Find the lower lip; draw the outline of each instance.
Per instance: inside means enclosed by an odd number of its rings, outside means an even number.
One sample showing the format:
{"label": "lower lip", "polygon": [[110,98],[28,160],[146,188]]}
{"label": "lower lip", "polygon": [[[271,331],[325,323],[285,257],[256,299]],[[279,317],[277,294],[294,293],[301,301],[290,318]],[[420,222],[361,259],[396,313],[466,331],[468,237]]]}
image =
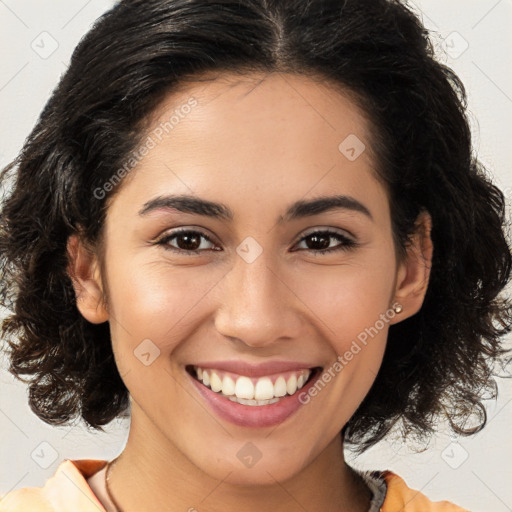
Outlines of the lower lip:
{"label": "lower lip", "polygon": [[303,404],[299,400],[299,395],[309,390],[314,384],[322,372],[319,372],[299,390],[293,395],[287,395],[275,403],[267,405],[257,406],[252,406],[244,405],[234,402],[205,386],[187,372],[186,372],[200,394],[217,415],[226,420],[239,426],[258,428],[274,426],[283,422],[298,410]]}

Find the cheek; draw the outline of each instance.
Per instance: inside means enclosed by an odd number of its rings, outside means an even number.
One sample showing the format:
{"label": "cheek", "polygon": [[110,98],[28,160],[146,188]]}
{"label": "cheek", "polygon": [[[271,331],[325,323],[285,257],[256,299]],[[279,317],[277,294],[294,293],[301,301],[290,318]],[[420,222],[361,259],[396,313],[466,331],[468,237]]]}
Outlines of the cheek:
{"label": "cheek", "polygon": [[[321,330],[320,334],[331,350],[332,358],[323,371],[322,383],[311,389],[309,394],[302,398],[313,408],[319,425],[329,425],[324,439],[328,439],[338,431],[352,416],[370,389],[380,368],[386,345],[389,323],[394,314],[390,307],[394,283],[393,260],[389,258],[389,265],[348,265],[330,269],[333,272],[318,269],[313,273],[304,275],[297,293],[304,301],[310,311],[311,321]],[[319,394],[322,398],[317,400]]]}
{"label": "cheek", "polygon": [[132,271],[119,265],[109,273],[110,324],[114,355],[119,372],[133,399],[146,408],[156,410],[161,409],[161,394],[154,390],[165,390],[166,396],[179,396],[180,386],[171,375],[169,364],[170,356],[179,344],[193,335],[193,331],[202,322],[204,298],[219,279],[210,272],[198,276],[198,268],[174,269],[167,265],[146,263],[134,267],[138,271]]}
{"label": "cheek", "polygon": [[188,331],[193,329],[201,314],[201,303],[219,280],[216,272],[199,267],[172,267],[161,262],[132,262],[129,270],[120,264],[109,272],[109,310],[111,317],[112,337],[119,352],[133,352],[143,340],[150,340],[163,354],[170,353],[181,340],[186,339]]}
{"label": "cheek", "polygon": [[352,341],[368,328],[374,325],[389,310],[389,306],[393,296],[395,275],[393,259],[385,255],[380,261],[373,264],[368,264],[355,260],[346,264],[335,267],[311,267],[308,271],[302,272],[293,289],[316,317],[316,325],[323,324],[325,337],[330,340],[336,352],[340,354],[346,350]]}

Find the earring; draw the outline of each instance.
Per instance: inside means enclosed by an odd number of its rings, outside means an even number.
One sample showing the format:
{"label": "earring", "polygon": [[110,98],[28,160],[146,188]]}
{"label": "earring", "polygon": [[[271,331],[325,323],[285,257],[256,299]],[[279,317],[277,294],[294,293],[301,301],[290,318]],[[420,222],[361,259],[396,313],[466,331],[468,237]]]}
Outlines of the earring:
{"label": "earring", "polygon": [[401,313],[403,309],[402,305],[398,304],[396,304],[393,308],[394,312],[397,314]]}

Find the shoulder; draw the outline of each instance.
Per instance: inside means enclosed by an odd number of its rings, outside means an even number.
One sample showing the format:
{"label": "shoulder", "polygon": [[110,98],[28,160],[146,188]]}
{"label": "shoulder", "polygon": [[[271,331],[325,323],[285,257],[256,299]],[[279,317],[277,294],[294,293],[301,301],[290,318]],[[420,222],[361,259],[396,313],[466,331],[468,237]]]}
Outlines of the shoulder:
{"label": "shoulder", "polygon": [[83,459],[81,460],[64,460],[58,467],[54,475],[48,479],[42,487],[28,487],[15,490],[5,495],[0,496],[0,512],[25,512],[29,510],[35,512],[53,512],[63,510],[79,510],[83,512],[104,512],[104,508],[93,492],[87,482],[87,478],[103,468],[107,460]]}
{"label": "shoulder", "polygon": [[380,473],[386,484],[387,488],[386,496],[381,508],[381,512],[469,512],[469,511],[447,501],[432,502],[423,494],[417,490],[409,488],[403,479],[390,471],[384,471]]}

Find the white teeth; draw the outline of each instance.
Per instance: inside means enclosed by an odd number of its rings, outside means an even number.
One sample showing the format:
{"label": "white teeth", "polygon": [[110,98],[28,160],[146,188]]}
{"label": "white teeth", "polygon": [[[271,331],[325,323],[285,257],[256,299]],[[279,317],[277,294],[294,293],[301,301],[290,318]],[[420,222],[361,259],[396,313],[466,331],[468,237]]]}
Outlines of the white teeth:
{"label": "white teeth", "polygon": [[287,391],[286,386],[286,382],[284,378],[285,377],[279,376],[274,385],[274,395],[277,397],[281,397],[286,395]]}
{"label": "white teeth", "polygon": [[229,400],[239,403],[243,405],[256,406],[267,405],[278,402],[280,398],[274,398],[267,400],[250,400],[241,398],[233,397],[229,397]]}
{"label": "white teeth", "polygon": [[225,376],[222,382],[222,393],[227,396],[230,396],[235,394],[235,384],[232,378],[228,376]]}
{"label": "white teeth", "polygon": [[194,367],[198,380],[202,381],[205,386],[209,387],[215,392],[222,394],[231,400],[246,405],[266,405],[277,402],[282,397],[295,394],[297,390],[302,388],[311,374],[311,370],[304,370],[291,374],[288,379],[281,375],[276,379],[274,385],[269,377],[263,377],[256,380],[256,384],[253,384],[253,380],[246,376],[239,376],[235,382],[233,378],[226,374],[222,379],[217,371],[211,370],[205,370],[198,367]]}
{"label": "white teeth", "polygon": [[254,386],[250,378],[242,376],[237,379],[235,387],[235,393],[238,398],[250,399],[254,399]]}
{"label": "white teeth", "polygon": [[288,394],[291,395],[295,393],[297,389],[297,379],[295,374],[292,374],[287,381],[286,387],[287,391]]}
{"label": "white teeth", "polygon": [[261,378],[257,381],[254,393],[254,398],[257,400],[266,400],[270,399],[274,397],[274,386],[271,381],[267,376],[266,378]]}
{"label": "white teeth", "polygon": [[218,392],[222,390],[223,386],[223,384],[219,376],[214,372],[211,373],[210,382],[210,386],[213,391]]}

